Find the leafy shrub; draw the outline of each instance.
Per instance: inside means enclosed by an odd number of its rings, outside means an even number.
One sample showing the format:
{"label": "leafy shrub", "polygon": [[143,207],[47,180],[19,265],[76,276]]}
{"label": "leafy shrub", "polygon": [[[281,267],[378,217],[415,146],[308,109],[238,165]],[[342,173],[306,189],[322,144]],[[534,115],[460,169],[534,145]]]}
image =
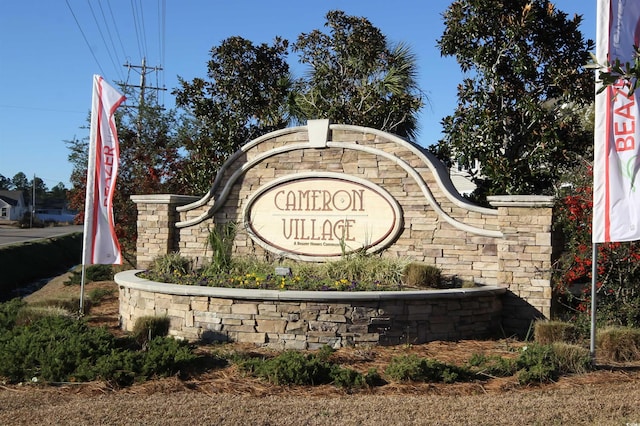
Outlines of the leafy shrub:
{"label": "leafy shrub", "polygon": [[471,372],[465,368],[447,364],[433,359],[421,358],[413,354],[393,357],[385,372],[391,379],[398,381],[410,381],[439,382],[450,383],[467,380],[471,376]]}
{"label": "leafy shrub", "polygon": [[[147,342],[143,351],[129,338],[117,339],[105,329],[89,327],[84,321],[67,316],[52,315],[35,318],[25,326],[15,325],[10,329],[2,329],[0,335],[0,376],[12,382],[26,381],[35,378],[50,382],[73,381],[86,381],[100,379],[110,381],[117,385],[128,385],[137,380],[144,380],[154,376],[172,375],[184,370],[197,359],[188,343],[168,338],[157,337]],[[16,308],[20,306],[14,301],[0,305],[0,313],[11,313],[4,316],[6,323],[12,323],[11,317],[17,317]]]}
{"label": "leafy shrub", "polygon": [[149,343],[146,351],[142,352],[142,358],[140,365],[139,375],[144,379],[150,378],[154,376],[168,376],[173,375],[185,369],[190,363],[196,359],[188,342],[177,340],[173,338],[167,338],[155,337]]}
{"label": "leafy shrub", "polygon": [[[27,305],[18,313],[15,324],[19,326],[25,326],[46,317],[57,316],[71,316],[74,314],[67,309],[59,305]],[[77,306],[76,308],[76,314],[78,311]]]}
{"label": "leafy shrub", "polygon": [[15,324],[19,311],[27,304],[22,299],[18,298],[14,298],[9,301],[4,303],[0,303],[0,331],[5,330],[11,330]]}
{"label": "leafy shrub", "polygon": [[[85,283],[101,281],[112,281],[114,276],[113,265],[103,265],[97,264],[95,265],[89,265],[85,266]],[[64,285],[81,285],[82,269],[81,267],[74,270],[68,280],[64,282]]]}
{"label": "leafy shrub", "polygon": [[258,377],[264,378],[271,383],[279,385],[308,385],[333,384],[337,386],[349,388],[369,386],[373,386],[380,383],[379,376],[376,371],[371,371],[365,376],[353,370],[343,368],[327,360],[332,350],[326,346],[316,354],[306,354],[296,351],[286,351],[271,359],[253,358],[246,359],[239,362],[240,368]]}
{"label": "leafy shrub", "polygon": [[571,343],[579,341],[580,334],[575,324],[559,321],[536,321],[534,325],[534,340],[540,344],[550,344],[556,342],[560,342]]}
{"label": "leafy shrub", "polygon": [[469,367],[478,375],[482,375],[492,377],[508,377],[516,373],[516,368],[514,360],[505,358],[495,355],[489,357],[483,354],[473,354],[468,363]]}
{"label": "leafy shrub", "polygon": [[386,382],[381,376],[377,370],[378,369],[371,367],[364,376],[365,382],[367,386],[368,387],[372,387],[381,386],[385,384],[386,384]]}
{"label": "leafy shrub", "polygon": [[559,374],[553,350],[550,345],[543,345],[533,344],[524,347],[518,358],[516,359],[515,364],[518,371],[517,375],[519,383],[524,384],[535,382],[542,383],[558,379]]}
{"label": "leafy shrub", "polygon": [[96,359],[94,366],[85,365],[79,366],[73,379],[79,381],[85,381],[94,380],[99,378],[121,387],[132,385],[136,380],[137,372],[140,371],[141,357],[139,352],[131,350],[120,350],[114,349],[109,352],[104,354]]}
{"label": "leafy shrub", "polygon": [[[16,325],[27,325],[43,317],[56,316],[63,316],[74,317],[78,315],[79,311],[79,298],[67,298],[63,299],[51,298],[30,303],[24,306],[18,313],[16,320]],[[93,306],[91,301],[87,300],[84,305],[86,312]]]}
{"label": "leafy shrub", "polygon": [[46,307],[59,308],[66,311],[70,313],[77,313],[79,309],[79,297],[72,297],[68,298],[53,298],[45,299],[29,303],[28,307]]}
{"label": "leafy shrub", "polygon": [[330,375],[331,369],[327,363],[322,361],[312,354],[306,355],[296,351],[286,351],[276,357],[271,359],[266,359],[252,358],[242,363],[241,368],[257,376],[265,379],[271,383],[279,385],[287,384],[306,385],[313,385],[331,383],[331,377]]}
{"label": "leafy shrub", "polygon": [[404,272],[403,279],[405,285],[412,287],[441,288],[441,273],[440,269],[432,265],[425,264],[423,263],[413,262],[406,265]]}
{"label": "leafy shrub", "polygon": [[27,326],[15,327],[11,334],[7,335],[0,346],[0,376],[6,377],[12,381],[29,380],[33,377],[38,377],[46,381],[67,381],[80,368],[87,370],[87,366],[93,364],[102,354],[110,352],[114,346],[114,337],[102,328],[90,328],[83,322],[69,317],[57,316],[45,316],[34,321]]}
{"label": "leafy shrub", "polygon": [[170,325],[170,319],[165,316],[161,317],[149,316],[142,316],[137,319],[132,330],[132,334],[136,342],[143,346],[151,341],[156,337],[165,337],[168,333]]}
{"label": "leafy shrub", "polygon": [[609,327],[599,330],[596,341],[598,353],[604,358],[616,362],[627,362],[640,360],[640,329],[621,327]]}
{"label": "leafy shrub", "polygon": [[88,294],[88,300],[94,305],[98,305],[106,297],[110,296],[114,294],[115,290],[111,288],[92,288]]}
{"label": "leafy shrub", "polygon": [[542,383],[554,380],[562,374],[583,374],[593,369],[589,350],[580,346],[566,343],[557,342],[550,345],[543,345],[535,343],[524,347],[516,359],[507,359],[497,356],[488,357],[482,354],[474,354],[467,363],[476,374],[498,377],[507,377],[517,374],[518,381],[522,384],[533,383]]}

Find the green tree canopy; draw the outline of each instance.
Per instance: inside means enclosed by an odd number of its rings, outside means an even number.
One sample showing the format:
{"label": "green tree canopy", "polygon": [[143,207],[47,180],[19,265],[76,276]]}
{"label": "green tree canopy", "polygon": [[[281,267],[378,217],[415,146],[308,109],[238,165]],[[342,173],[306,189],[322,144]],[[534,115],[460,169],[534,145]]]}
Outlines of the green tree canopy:
{"label": "green tree canopy", "polygon": [[35,195],[38,200],[42,199],[47,194],[48,190],[47,186],[46,185],[42,179],[36,176],[33,177],[35,178],[31,180],[29,184],[30,190],[31,192],[35,187]]}
{"label": "green tree canopy", "polygon": [[330,11],[326,16],[327,34],[317,29],[299,36],[292,49],[300,55],[300,62],[309,66],[307,74],[297,82],[294,114],[298,120],[325,118],[341,123],[367,126],[391,132],[407,138],[415,138],[417,131],[417,114],[423,104],[422,94],[417,85],[416,78],[417,73],[415,56],[407,45],[401,43],[393,45],[388,42],[386,36],[366,18],[350,16],[341,11]]}
{"label": "green tree canopy", "polygon": [[179,78],[180,87],[174,91],[177,105],[185,109],[191,116],[185,118],[180,131],[180,140],[187,153],[181,178],[192,183],[192,190],[201,193],[208,191],[217,170],[227,157],[236,151],[245,143],[265,133],[284,127],[289,121],[288,106],[292,84],[286,59],[288,51],[288,42],[277,37],[271,46],[265,43],[258,45],[240,37],[232,37],[223,41],[221,45],[211,49],[207,70],[208,79],[196,78],[189,82]]}
{"label": "green tree canopy", "polygon": [[437,43],[443,56],[454,56],[467,76],[458,88],[458,105],[454,114],[443,119],[444,139],[439,143],[440,154],[454,156],[463,166],[470,167],[479,159],[481,170],[477,180],[480,196],[495,194],[550,194],[561,175],[575,165],[580,156],[589,155],[592,149],[592,133],[585,130],[579,114],[573,113],[592,101],[594,93],[593,75],[585,69],[593,43],[585,41],[579,29],[581,17],[577,15],[570,18],[547,0],[459,0],[452,3],[444,14],[445,31]]}
{"label": "green tree canopy", "polygon": [[15,174],[11,180],[12,187],[16,190],[21,190],[27,192],[29,191],[31,187],[29,183],[29,181],[26,175],[22,172],[19,172]]}
{"label": "green tree canopy", "polygon": [[7,190],[11,189],[12,185],[11,179],[8,178],[3,175],[0,174],[0,190]]}

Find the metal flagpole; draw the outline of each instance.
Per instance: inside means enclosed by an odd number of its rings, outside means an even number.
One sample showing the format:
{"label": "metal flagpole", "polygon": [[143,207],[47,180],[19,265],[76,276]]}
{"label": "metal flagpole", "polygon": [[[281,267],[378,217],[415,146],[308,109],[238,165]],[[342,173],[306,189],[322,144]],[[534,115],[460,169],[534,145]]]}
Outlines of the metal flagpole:
{"label": "metal flagpole", "polygon": [[84,294],[85,280],[85,276],[86,268],[84,263],[84,261],[82,265],[81,282],[80,300],[79,303],[79,313],[81,316],[84,315]]}
{"label": "metal flagpole", "polygon": [[596,325],[597,287],[597,266],[598,262],[597,243],[593,243],[592,248],[592,272],[591,295],[591,318],[590,341],[590,355],[593,363],[595,362],[596,348],[595,349],[596,333]]}

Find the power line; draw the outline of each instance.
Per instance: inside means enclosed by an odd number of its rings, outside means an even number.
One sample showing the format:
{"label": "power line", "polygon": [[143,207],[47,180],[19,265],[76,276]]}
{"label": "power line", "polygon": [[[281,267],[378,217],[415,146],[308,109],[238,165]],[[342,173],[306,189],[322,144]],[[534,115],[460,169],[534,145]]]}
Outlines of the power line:
{"label": "power line", "polygon": [[[101,2],[98,2],[98,6],[99,6],[102,18],[102,20],[105,26],[113,52],[116,58],[116,61],[121,62],[121,60],[119,60],[117,51],[113,38],[111,31],[111,27],[107,21],[102,4]],[[122,80],[123,76],[122,72],[121,71],[120,74]],[[114,28],[114,31],[117,31],[117,28]],[[115,68],[119,69],[121,68],[117,67]]]}
{"label": "power line", "polygon": [[119,70],[113,57],[111,53],[111,50],[108,45],[105,38],[100,25],[95,14],[92,6],[90,0],[87,0],[87,3],[99,34],[101,38],[111,62],[114,69]]}
{"label": "power line", "polygon": [[143,5],[141,0],[138,1],[139,7],[139,15],[140,23],[142,31],[143,45],[144,57],[148,57],[148,47],[146,38],[145,19],[144,21]]}
{"label": "power line", "polygon": [[[160,51],[160,64],[163,65],[165,64],[166,40],[166,0],[158,0],[162,3],[158,7],[160,35],[159,33]],[[161,74],[160,82],[162,87],[165,87],[164,70]],[[164,106],[164,92],[162,92],[162,103]]]}
{"label": "power line", "polygon": [[136,34],[136,38],[138,46],[139,53],[141,58],[146,56],[143,52],[143,50],[141,42],[140,32],[138,26],[138,22],[135,4],[134,0],[131,0],[132,14],[134,23],[134,27]]}
{"label": "power line", "polygon": [[115,30],[117,36],[122,50],[123,58],[127,58],[127,56],[122,40],[120,36],[120,32],[118,28],[116,20],[114,16],[113,11],[111,7],[110,1],[107,1],[107,5],[109,9],[110,14],[112,21],[113,26]]}
{"label": "power line", "polygon": [[76,24],[80,31],[86,44],[90,51],[97,65],[100,70],[103,77],[107,78],[106,74],[102,68],[91,46],[88,41],[88,40],[77,19],[68,1],[69,0],[65,0],[66,3],[76,23]]}
{"label": "power line", "polygon": [[57,112],[72,113],[76,114],[83,113],[83,114],[88,112],[86,111],[63,110],[62,109],[48,108],[39,107],[27,106],[14,105],[0,104],[0,108],[24,109],[27,110],[37,110],[42,111]]}

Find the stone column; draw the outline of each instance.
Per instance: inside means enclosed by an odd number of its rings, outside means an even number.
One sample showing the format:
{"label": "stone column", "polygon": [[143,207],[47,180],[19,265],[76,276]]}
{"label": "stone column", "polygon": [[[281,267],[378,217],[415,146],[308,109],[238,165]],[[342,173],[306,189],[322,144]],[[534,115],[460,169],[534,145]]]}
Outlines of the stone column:
{"label": "stone column", "polygon": [[178,217],[176,207],[197,201],[200,197],[165,194],[155,194],[153,195],[132,195],[131,200],[136,204],[138,213],[137,222],[137,254],[136,258],[137,268],[147,268],[157,256],[178,251],[178,235],[175,226]]}
{"label": "stone column", "polygon": [[497,249],[498,261],[498,285],[504,285],[508,290],[503,303],[503,320],[505,332],[523,335],[529,331],[533,320],[539,318],[550,318],[552,294],[551,276],[552,272],[552,245],[553,197],[547,196],[497,196],[487,197],[490,204],[498,209],[499,230],[505,235],[498,243]]}

